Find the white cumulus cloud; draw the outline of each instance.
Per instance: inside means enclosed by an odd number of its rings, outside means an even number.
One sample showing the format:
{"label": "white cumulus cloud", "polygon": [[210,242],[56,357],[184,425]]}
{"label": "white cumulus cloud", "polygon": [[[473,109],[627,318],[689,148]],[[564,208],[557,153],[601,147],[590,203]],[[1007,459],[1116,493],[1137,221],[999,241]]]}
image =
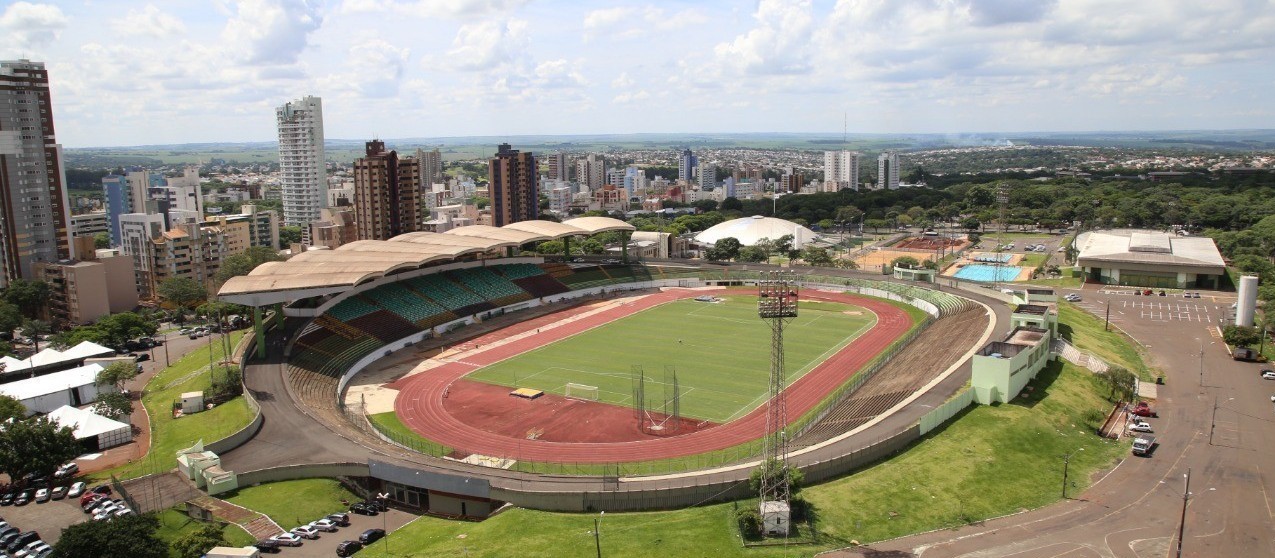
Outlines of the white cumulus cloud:
{"label": "white cumulus cloud", "polygon": [[447,55],[446,63],[456,69],[466,71],[475,71],[488,70],[506,64],[512,63],[524,53],[527,43],[528,22],[520,20],[508,20],[506,21],[485,21],[461,26]]}
{"label": "white cumulus cloud", "polygon": [[110,25],[117,32],[125,35],[148,36],[161,38],[181,35],[187,31],[185,24],[177,18],[162,11],[151,3],[140,9],[132,9],[122,18],[111,20]]}
{"label": "white cumulus cloud", "polygon": [[53,43],[68,23],[68,19],[57,5],[17,2],[8,6],[0,16],[0,29],[3,33],[0,37],[0,45],[15,49],[42,47]]}
{"label": "white cumulus cloud", "polygon": [[237,12],[227,21],[222,38],[229,47],[237,52],[239,58],[250,64],[287,64],[294,63],[307,46],[309,34],[320,27],[322,19],[317,2],[306,0],[242,0],[237,5]]}

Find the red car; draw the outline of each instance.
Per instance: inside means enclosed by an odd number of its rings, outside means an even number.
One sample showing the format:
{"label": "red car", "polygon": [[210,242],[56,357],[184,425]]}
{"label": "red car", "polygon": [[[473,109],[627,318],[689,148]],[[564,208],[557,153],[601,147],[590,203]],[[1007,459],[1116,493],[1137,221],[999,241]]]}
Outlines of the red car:
{"label": "red car", "polygon": [[1139,402],[1131,411],[1135,416],[1150,417],[1158,417],[1157,413],[1145,402]]}

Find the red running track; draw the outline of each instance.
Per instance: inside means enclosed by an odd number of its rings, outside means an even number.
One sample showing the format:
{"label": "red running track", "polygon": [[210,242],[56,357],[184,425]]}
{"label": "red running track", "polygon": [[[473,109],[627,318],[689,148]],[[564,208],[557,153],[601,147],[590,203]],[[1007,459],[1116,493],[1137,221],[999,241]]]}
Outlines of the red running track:
{"label": "red running track", "polygon": [[[487,455],[537,462],[607,463],[644,461],[688,456],[732,447],[760,438],[765,426],[766,404],[743,417],[718,427],[675,437],[612,443],[589,442],[575,443],[512,438],[467,425],[445,410],[443,400],[448,385],[481,367],[501,361],[562,338],[570,336],[669,301],[696,296],[703,292],[671,290],[644,297],[519,340],[466,356],[464,360],[451,362],[397,382],[402,388],[395,402],[395,412],[409,428],[428,439],[455,448],[458,453]],[[857,305],[875,313],[878,318],[876,326],[790,385],[787,391],[787,407],[790,419],[797,420],[913,326],[906,311],[884,301],[842,293],[804,292],[802,297]]]}

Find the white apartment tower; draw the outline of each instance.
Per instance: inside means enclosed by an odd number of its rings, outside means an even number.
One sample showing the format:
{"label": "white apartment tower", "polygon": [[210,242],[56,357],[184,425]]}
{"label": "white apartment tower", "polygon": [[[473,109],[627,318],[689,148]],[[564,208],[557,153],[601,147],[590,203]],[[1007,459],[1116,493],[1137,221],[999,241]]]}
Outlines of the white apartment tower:
{"label": "white apartment tower", "polygon": [[878,189],[897,190],[900,186],[900,176],[898,155],[894,152],[882,152],[878,158]]}
{"label": "white apartment tower", "polygon": [[286,103],[276,109],[279,142],[280,176],[284,226],[304,226],[320,218],[320,211],[327,203],[327,180],[325,164],[324,137],[321,97],[307,96],[297,100]]}
{"label": "white apartment tower", "polygon": [[606,180],[605,159],[597,156],[596,154],[590,154],[585,158],[576,161],[577,172],[576,177],[582,191],[593,191],[601,189]]}
{"label": "white apartment tower", "polygon": [[[829,190],[835,190],[848,188],[857,190],[860,171],[860,153],[852,151],[826,151],[824,165],[824,182]],[[830,183],[836,183],[835,187]]]}

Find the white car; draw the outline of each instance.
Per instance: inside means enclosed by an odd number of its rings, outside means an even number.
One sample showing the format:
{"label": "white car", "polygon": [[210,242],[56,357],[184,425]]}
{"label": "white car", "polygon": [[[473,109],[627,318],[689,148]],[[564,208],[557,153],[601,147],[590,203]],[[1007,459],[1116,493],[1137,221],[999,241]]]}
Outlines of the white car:
{"label": "white car", "polygon": [[36,492],[35,496],[35,500],[37,503],[41,503],[49,501],[50,497],[50,491],[47,487],[45,488],[41,488]]}
{"label": "white car", "polygon": [[1066,295],[1065,294],[1064,299],[1070,302],[1078,302],[1082,300],[1082,298],[1079,294],[1070,293]]}
{"label": "white car", "polygon": [[308,525],[303,525],[293,528],[290,532],[303,538],[308,539],[318,539],[321,533],[315,528]]}
{"label": "white car", "polygon": [[1132,424],[1129,428],[1130,431],[1135,432],[1149,433],[1153,432],[1151,425],[1146,422],[1140,421]]}
{"label": "white car", "polygon": [[121,509],[116,510],[113,514],[114,517],[122,517],[133,513],[131,509],[126,507]]}
{"label": "white car", "polygon": [[303,542],[301,537],[292,533],[283,533],[270,538],[273,540],[284,546],[301,546]]}
{"label": "white car", "polygon": [[337,524],[328,519],[320,519],[310,523],[309,527],[313,528],[319,531],[328,532],[336,532],[338,528]]}
{"label": "white car", "polygon": [[1264,379],[1271,380],[1275,380],[1275,371],[1267,371],[1262,373],[1262,378]]}
{"label": "white car", "polygon": [[86,483],[81,481],[82,482],[77,482],[72,485],[71,486],[67,494],[67,497],[74,498],[80,497],[84,491],[87,487]]}

